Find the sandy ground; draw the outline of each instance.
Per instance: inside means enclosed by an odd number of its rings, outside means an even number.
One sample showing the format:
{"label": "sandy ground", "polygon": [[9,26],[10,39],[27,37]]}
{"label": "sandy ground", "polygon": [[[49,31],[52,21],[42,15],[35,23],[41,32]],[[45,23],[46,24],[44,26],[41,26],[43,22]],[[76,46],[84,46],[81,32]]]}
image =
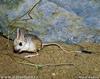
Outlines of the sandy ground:
{"label": "sandy ground", "polygon": [[[0,79],[19,79],[84,79],[82,78],[89,79],[100,79],[100,45],[88,43],[83,43],[79,44],[81,45],[86,49],[93,52],[92,53],[92,54],[79,53],[75,52],[70,52],[70,51],[75,51],[80,49],[80,47],[75,45],[69,45],[61,44],[61,46],[63,46],[66,51],[69,51],[69,54],[62,51],[62,50],[55,46],[50,46],[45,48],[39,52],[39,55],[31,58],[24,58],[24,56],[28,53],[20,54],[15,54],[13,51],[13,41],[10,41],[1,36],[0,37]],[[3,77],[9,77],[7,78],[1,78]]]}

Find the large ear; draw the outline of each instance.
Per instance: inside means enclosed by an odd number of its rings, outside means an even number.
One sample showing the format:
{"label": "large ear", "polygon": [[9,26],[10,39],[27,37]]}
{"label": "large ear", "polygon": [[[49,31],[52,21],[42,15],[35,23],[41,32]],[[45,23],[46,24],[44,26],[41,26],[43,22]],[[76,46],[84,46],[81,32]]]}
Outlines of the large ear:
{"label": "large ear", "polygon": [[17,29],[17,38],[18,40],[20,36],[18,35],[20,35],[20,31],[18,27]]}
{"label": "large ear", "polygon": [[24,31],[18,28],[17,29],[17,39],[24,39]]}

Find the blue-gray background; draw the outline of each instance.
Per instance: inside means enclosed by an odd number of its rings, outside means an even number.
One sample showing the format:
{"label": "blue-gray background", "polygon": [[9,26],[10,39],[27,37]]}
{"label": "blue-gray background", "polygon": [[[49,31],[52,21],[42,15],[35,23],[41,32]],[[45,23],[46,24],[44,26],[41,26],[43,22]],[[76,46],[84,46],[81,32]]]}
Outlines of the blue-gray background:
{"label": "blue-gray background", "polygon": [[[8,27],[9,22],[10,22],[18,16],[21,16],[31,8],[33,4],[34,4],[39,0],[0,0],[0,32],[4,34],[3,35],[7,36],[9,30],[9,32],[11,32],[13,28],[19,27],[23,27],[33,34],[35,34],[41,38],[43,42],[53,42],[62,41],[66,43],[74,43],[87,42],[91,42],[100,43],[100,0],[42,0],[34,9],[30,14],[30,15],[34,18],[26,21],[21,21],[24,19],[25,19],[29,18],[28,14],[18,21],[17,21],[15,25],[11,27]],[[15,30],[11,35],[10,33],[10,38],[14,37],[15,35],[14,36]]]}

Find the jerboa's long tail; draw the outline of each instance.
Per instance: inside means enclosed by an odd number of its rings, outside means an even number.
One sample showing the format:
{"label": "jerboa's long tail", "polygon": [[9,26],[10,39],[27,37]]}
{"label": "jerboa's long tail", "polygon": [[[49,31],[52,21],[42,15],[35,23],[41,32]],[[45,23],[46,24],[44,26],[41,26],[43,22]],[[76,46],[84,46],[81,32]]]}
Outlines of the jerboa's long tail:
{"label": "jerboa's long tail", "polygon": [[58,47],[63,51],[67,53],[71,53],[70,52],[64,49],[60,44],[56,43],[45,43],[47,44],[42,44],[42,48],[44,48],[44,47],[53,45]]}

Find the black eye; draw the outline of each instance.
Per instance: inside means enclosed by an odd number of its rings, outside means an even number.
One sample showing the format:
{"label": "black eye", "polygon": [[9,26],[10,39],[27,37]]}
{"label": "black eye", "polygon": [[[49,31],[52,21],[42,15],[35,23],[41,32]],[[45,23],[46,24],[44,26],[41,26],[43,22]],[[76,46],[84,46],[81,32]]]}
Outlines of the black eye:
{"label": "black eye", "polygon": [[22,46],[22,42],[21,43],[20,41],[19,46]]}

